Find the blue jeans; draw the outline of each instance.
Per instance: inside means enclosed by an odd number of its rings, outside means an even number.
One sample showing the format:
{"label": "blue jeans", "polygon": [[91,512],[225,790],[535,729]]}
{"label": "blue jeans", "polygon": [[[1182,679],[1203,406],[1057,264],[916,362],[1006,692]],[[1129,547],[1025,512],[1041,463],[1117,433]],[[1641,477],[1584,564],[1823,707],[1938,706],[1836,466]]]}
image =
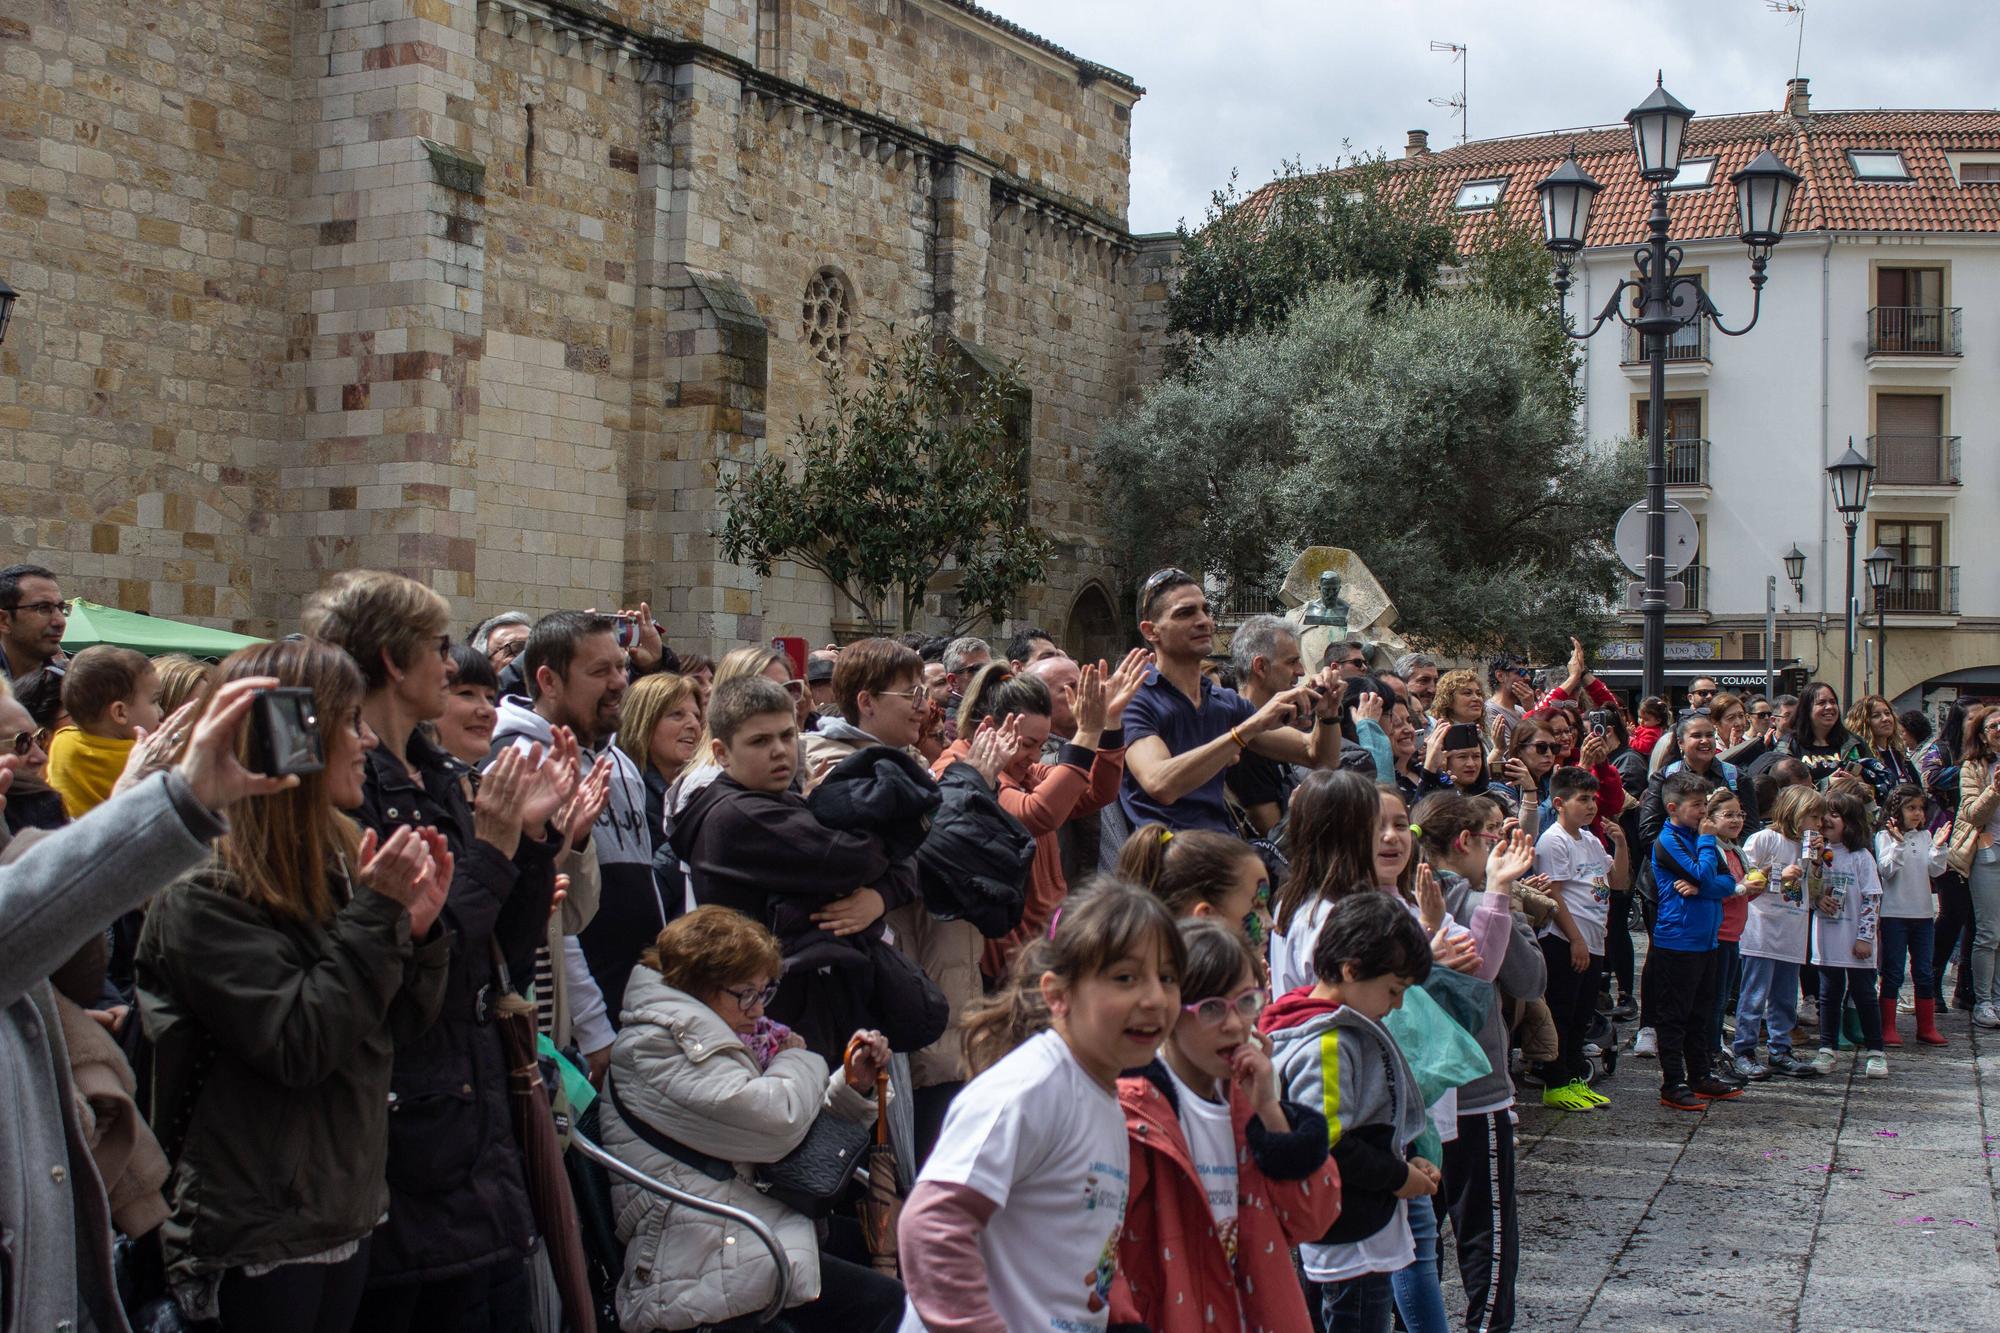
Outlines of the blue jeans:
{"label": "blue jeans", "polygon": [[1322,1287],[1322,1314],[1326,1333],[1390,1333],[1395,1307],[1390,1274],[1372,1273]]}
{"label": "blue jeans", "polygon": [[1792,1050],[1791,1033],[1797,1022],[1800,964],[1755,957],[1741,958],[1742,980],[1733,1050],[1738,1057],[1753,1055],[1760,1036],[1765,1036],[1772,1056]]}
{"label": "blue jeans", "polygon": [[1904,980],[1906,955],[1917,1001],[1939,999],[1933,965],[1935,922],[1932,918],[1906,918],[1884,917],[1880,919],[1878,942],[1882,998],[1893,999],[1899,995]]}
{"label": "blue jeans", "polygon": [[[1450,1321],[1444,1308],[1438,1258],[1439,1226],[1433,1197],[1419,1197],[1407,1201],[1415,1255],[1411,1264],[1390,1276],[1395,1305],[1407,1333],[1451,1333]],[[1594,1000],[1594,990],[1587,998]]]}

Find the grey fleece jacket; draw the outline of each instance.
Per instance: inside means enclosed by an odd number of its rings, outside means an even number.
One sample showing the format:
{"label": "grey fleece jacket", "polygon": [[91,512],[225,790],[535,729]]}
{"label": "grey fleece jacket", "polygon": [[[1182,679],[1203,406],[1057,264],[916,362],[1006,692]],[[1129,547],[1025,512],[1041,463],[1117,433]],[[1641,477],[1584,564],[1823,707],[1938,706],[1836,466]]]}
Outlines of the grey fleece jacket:
{"label": "grey fleece jacket", "polygon": [[71,1327],[117,1333],[127,1326],[112,1283],[110,1246],[112,1231],[105,1194],[76,1117],[69,1067],[50,989],[43,979],[110,922],[209,857],[209,841],[225,830],[176,773],[153,776],[54,833],[0,871],[0,1143],[7,1147],[0,1173],[0,1328],[45,1330]]}
{"label": "grey fleece jacket", "polygon": [[[1477,1038],[1492,1067],[1490,1073],[1458,1089],[1458,1104],[1461,1117],[1493,1112],[1512,1103],[1516,1091],[1508,1072],[1509,1032],[1501,1010],[1501,995],[1518,1000],[1533,1000],[1543,997],[1547,979],[1545,958],[1523,914],[1513,911],[1506,954],[1494,979],[1495,993]],[[1456,921],[1470,921],[1482,893],[1463,877],[1441,867],[1434,867],[1448,911]]]}

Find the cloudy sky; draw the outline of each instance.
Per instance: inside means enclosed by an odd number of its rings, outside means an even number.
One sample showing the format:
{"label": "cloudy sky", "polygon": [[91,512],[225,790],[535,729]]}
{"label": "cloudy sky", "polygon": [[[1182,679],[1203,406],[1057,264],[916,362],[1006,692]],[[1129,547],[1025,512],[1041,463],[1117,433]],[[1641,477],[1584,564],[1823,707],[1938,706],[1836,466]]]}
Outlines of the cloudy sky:
{"label": "cloudy sky", "polygon": [[[1198,221],[1209,196],[1236,166],[1247,188],[1267,180],[1286,157],[1320,165],[1341,155],[1343,143],[1400,154],[1408,128],[1427,128],[1434,146],[1457,142],[1453,110],[1429,104],[1458,94],[1461,74],[1451,55],[1428,50],[1434,39],[1469,47],[1470,128],[1480,138],[1616,121],[1648,91],[1659,66],[1670,91],[1701,114],[1775,108],[1794,69],[1799,20],[1770,11],[1764,0],[1250,0],[984,0],[986,6],[1087,58],[1127,72],[1149,91],[1135,110],[1132,231],[1170,231],[1181,218]],[[1993,0],[1808,0],[1802,67],[1819,108],[1994,107],[1996,31]]]}

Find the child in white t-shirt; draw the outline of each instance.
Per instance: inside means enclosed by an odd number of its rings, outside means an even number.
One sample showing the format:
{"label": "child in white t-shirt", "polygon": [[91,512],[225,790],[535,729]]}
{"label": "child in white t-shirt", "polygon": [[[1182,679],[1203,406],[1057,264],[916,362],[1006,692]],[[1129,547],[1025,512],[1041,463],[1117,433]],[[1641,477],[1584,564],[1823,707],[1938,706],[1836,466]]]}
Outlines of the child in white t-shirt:
{"label": "child in white t-shirt", "polygon": [[1811,786],[1799,785],[1784,787],[1773,804],[1766,827],[1751,836],[1742,847],[1748,913],[1739,945],[1742,975],[1733,1051],[1737,1075],[1757,1077],[1756,1050],[1761,1033],[1769,1045],[1768,1072],[1808,1078],[1817,1075],[1812,1061],[1794,1056],[1792,1038],[1798,1009],[1800,969],[1808,957],[1810,904],[1803,849],[1806,834],[1820,834],[1826,798]]}
{"label": "child in white t-shirt", "polygon": [[1833,852],[1824,872],[1822,893],[1812,915],[1812,955],[1819,972],[1821,1041],[1814,1065],[1823,1074],[1832,1072],[1845,1002],[1851,999],[1858,1012],[1864,1048],[1858,1059],[1867,1078],[1888,1077],[1876,988],[1876,966],[1873,960],[1882,891],[1870,837],[1871,821],[1867,805],[1849,789],[1828,791],[1823,825],[1826,842]]}
{"label": "child in white t-shirt", "polygon": [[1614,856],[1589,828],[1597,819],[1599,781],[1592,772],[1580,767],[1563,767],[1552,776],[1550,793],[1557,820],[1541,834],[1536,847],[1536,873],[1547,876],[1557,907],[1553,922],[1540,933],[1548,977],[1545,998],[1556,1026],[1560,1047],[1557,1059],[1541,1067],[1544,1105],[1568,1111],[1589,1111],[1610,1101],[1588,1085],[1589,1063],[1583,1050],[1592,1020],[1603,967],[1610,892],[1625,887],[1627,870],[1625,845],[1613,822],[1604,825],[1617,850]]}
{"label": "child in white t-shirt", "polygon": [[918,1333],[926,1324],[1004,1333],[1032,1330],[1106,1330],[1129,1183],[1129,1157],[1116,1084],[1121,1071],[1150,1064],[1178,1016],[1185,951],[1174,919],[1155,896],[1113,882],[1069,899],[1050,938],[1022,950],[1002,991],[965,1019],[966,1061],[976,1076],[957,1096],[903,1211],[899,1228],[902,1273],[909,1299],[902,1329]]}

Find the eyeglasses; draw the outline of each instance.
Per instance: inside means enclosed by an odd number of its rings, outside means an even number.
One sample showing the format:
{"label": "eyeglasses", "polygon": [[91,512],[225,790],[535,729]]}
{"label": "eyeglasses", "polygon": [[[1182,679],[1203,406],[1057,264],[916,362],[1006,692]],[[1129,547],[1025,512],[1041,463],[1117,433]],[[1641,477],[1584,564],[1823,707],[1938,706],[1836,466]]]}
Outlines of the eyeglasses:
{"label": "eyeglasses", "polygon": [[1754,709],[1750,711],[1751,718],[1767,718],[1773,716],[1773,710],[1769,709]]}
{"label": "eyeglasses", "polygon": [[1546,742],[1532,742],[1527,748],[1541,754],[1555,754],[1560,748],[1557,744]]}
{"label": "eyeglasses", "polygon": [[1708,689],[1704,690],[1690,690],[1690,698],[1708,698],[1713,696],[1718,692],[1713,689]]}
{"label": "eyeglasses", "polygon": [[1339,664],[1344,667],[1365,670],[1367,665],[1366,659],[1359,657],[1344,660]]}
{"label": "eyeglasses", "polygon": [[748,987],[734,988],[723,988],[722,993],[731,996],[744,1011],[768,1006],[777,995],[780,985],[774,981],[759,989],[752,989]]}
{"label": "eyeglasses", "polygon": [[37,743],[39,732],[31,729],[17,732],[10,741],[0,742],[0,753],[10,753],[18,757],[28,755]]}
{"label": "eyeglasses", "polygon": [[526,645],[524,640],[489,645],[487,652],[490,660],[497,666],[504,665],[520,654]]}
{"label": "eyeglasses", "polygon": [[46,616],[60,613],[65,616],[70,614],[73,602],[70,598],[58,601],[49,600],[19,604],[13,609],[17,612],[31,612]]}
{"label": "eyeglasses", "polygon": [[799,678],[792,678],[784,682],[784,688],[795,698],[803,697],[806,687],[806,681]]}
{"label": "eyeglasses", "polygon": [[1261,987],[1249,987],[1231,998],[1211,997],[1195,1003],[1182,1005],[1183,1012],[1192,1015],[1204,1026],[1216,1026],[1222,1023],[1232,1011],[1247,1021],[1254,1022],[1269,1003],[1267,994]]}
{"label": "eyeglasses", "polygon": [[903,700],[914,706],[918,705],[925,701],[928,692],[925,686],[920,684],[903,691],[878,691],[877,698],[894,698]]}

